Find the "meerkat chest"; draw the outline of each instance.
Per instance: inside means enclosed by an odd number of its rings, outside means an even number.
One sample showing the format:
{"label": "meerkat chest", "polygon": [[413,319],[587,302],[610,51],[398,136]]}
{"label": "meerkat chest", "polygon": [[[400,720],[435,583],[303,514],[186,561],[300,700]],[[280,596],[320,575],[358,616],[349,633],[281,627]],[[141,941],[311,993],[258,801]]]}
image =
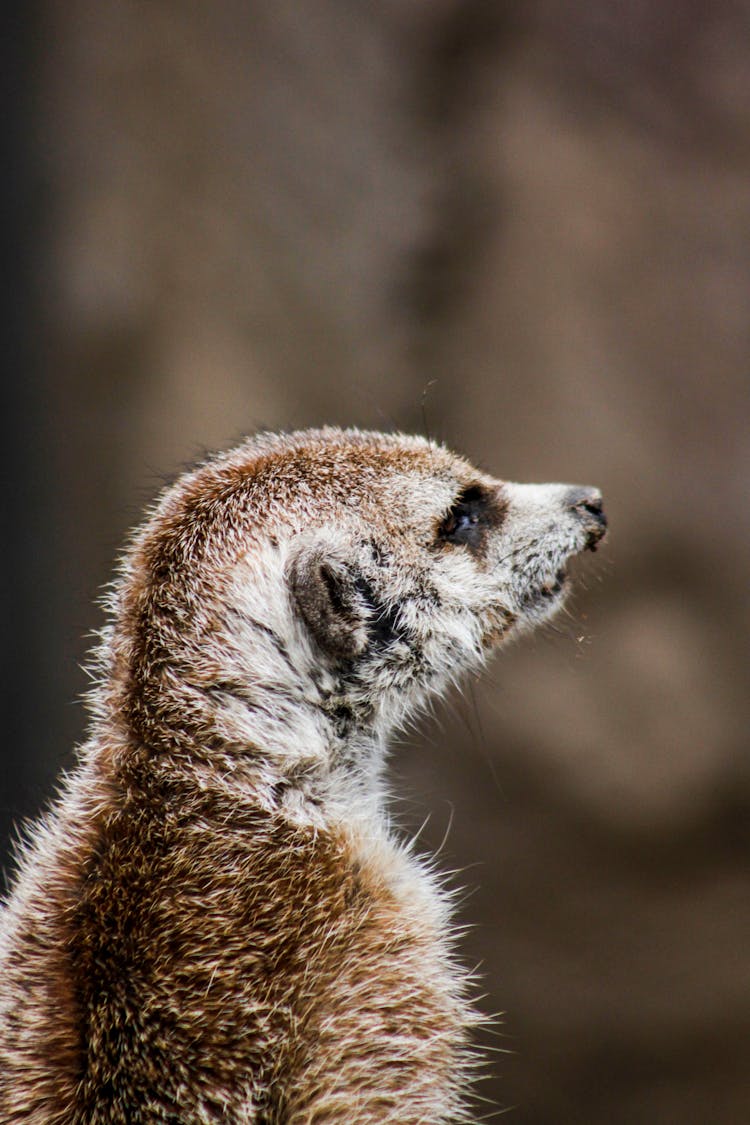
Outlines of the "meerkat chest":
{"label": "meerkat chest", "polygon": [[426,941],[431,934],[439,943],[448,935],[450,928],[450,912],[448,898],[433,874],[413,851],[396,840],[385,828],[379,826],[370,830],[361,830],[352,834],[348,844],[350,861],[380,909],[390,915],[410,931],[417,929]]}
{"label": "meerkat chest", "polygon": [[[480,1021],[468,1001],[468,977],[453,956],[449,912],[443,893],[415,856],[408,853],[384,833],[372,832],[350,837],[343,853],[346,911],[317,950],[318,975],[307,978],[308,993],[302,1006],[309,1014],[309,1027],[297,1059],[297,1071],[289,1093],[290,1120],[306,1103],[309,1075],[321,1075],[322,1104],[333,1105],[356,1089],[358,1103],[372,1109],[362,1120],[445,1121],[457,1119],[458,1093],[470,1054],[470,1031]],[[398,1107],[398,1117],[388,1116],[384,1107]]]}

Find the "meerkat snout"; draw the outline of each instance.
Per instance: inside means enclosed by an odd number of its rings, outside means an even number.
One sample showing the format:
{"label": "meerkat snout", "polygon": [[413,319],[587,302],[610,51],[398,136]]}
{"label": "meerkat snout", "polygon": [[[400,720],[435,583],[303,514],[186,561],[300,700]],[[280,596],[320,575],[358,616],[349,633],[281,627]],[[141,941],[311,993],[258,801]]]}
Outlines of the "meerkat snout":
{"label": "meerkat snout", "polygon": [[599,490],[591,487],[572,487],[565,496],[565,503],[580,518],[587,528],[586,548],[591,551],[595,551],[599,543],[606,533],[608,522],[603,506],[603,499]]}
{"label": "meerkat snout", "polygon": [[0,924],[0,1119],[79,1125],[220,1125],[425,1125],[469,1122],[472,1032],[480,1020],[470,1001],[471,980],[456,958],[449,898],[431,866],[395,834],[388,819],[383,775],[388,736],[509,637],[550,617],[566,597],[568,559],[600,542],[607,524],[597,490],[500,482],[445,449],[421,438],[331,429],[257,437],[186,474],[162,496],[122,560],[98,657],[89,739],[50,813],[30,832]]}

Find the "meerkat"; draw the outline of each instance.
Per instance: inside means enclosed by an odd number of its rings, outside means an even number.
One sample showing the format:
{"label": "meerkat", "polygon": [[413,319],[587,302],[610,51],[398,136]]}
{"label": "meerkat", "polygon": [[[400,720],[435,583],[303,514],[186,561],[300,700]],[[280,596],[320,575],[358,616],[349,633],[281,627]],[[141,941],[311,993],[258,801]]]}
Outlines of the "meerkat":
{"label": "meerkat", "polygon": [[472,1120],[470,1092],[475,1024],[469,977],[456,958],[449,897],[431,867],[389,826],[383,778],[387,740],[393,730],[506,639],[551,617],[566,596],[566,560],[601,540],[606,524],[600,493],[592,488],[501,483],[431,441],[416,437],[328,429],[254,438],[190,471],[165,492],[128,548],[109,596],[109,623],[101,634],[89,738],[48,815],[30,830],[0,922],[0,1121],[43,1125],[435,1125]]}

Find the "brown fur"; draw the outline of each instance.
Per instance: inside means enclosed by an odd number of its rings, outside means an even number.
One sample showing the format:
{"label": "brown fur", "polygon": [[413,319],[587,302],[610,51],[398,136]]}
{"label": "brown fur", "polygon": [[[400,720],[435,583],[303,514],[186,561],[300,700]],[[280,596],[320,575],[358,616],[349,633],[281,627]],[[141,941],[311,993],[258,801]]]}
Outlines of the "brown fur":
{"label": "brown fur", "polygon": [[[490,583],[508,502],[506,491],[453,455],[419,439],[327,431],[257,439],[203,466],[167,492],[125,557],[98,659],[102,683],[92,699],[92,735],[50,815],[33,832],[0,927],[0,1120],[49,1125],[229,1122],[235,1125],[425,1123],[466,1120],[471,1031],[478,1019],[467,1002],[467,977],[455,961],[446,897],[425,865],[394,839],[383,815],[378,781],[383,737],[401,717],[401,698],[442,690],[454,663],[468,665],[511,629],[523,612],[500,594],[469,604],[446,566],[472,581]],[[456,538],[465,523],[454,500],[478,481],[488,498],[470,548]],[[512,570],[525,593],[531,581],[525,568]],[[549,594],[535,577],[534,605]],[[453,613],[454,631],[438,628]]]}

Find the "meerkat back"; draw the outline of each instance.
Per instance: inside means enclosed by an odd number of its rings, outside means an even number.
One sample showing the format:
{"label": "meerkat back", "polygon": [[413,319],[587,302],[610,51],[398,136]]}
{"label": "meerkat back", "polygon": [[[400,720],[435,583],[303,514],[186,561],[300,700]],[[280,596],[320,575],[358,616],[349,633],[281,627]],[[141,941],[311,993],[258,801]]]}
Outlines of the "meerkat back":
{"label": "meerkat back", "polygon": [[30,830],[0,922],[0,1121],[53,1124],[352,1125],[439,1123],[471,1121],[472,1032],[477,1022],[467,976],[454,954],[449,902],[434,874],[388,827],[382,778],[388,736],[405,720],[508,637],[549,617],[565,599],[567,558],[597,543],[606,528],[600,496],[594,489],[500,483],[430,441],[398,435],[326,430],[255,438],[186,475],[164,494],[124,556],[98,653],[89,738],[48,814]]}

